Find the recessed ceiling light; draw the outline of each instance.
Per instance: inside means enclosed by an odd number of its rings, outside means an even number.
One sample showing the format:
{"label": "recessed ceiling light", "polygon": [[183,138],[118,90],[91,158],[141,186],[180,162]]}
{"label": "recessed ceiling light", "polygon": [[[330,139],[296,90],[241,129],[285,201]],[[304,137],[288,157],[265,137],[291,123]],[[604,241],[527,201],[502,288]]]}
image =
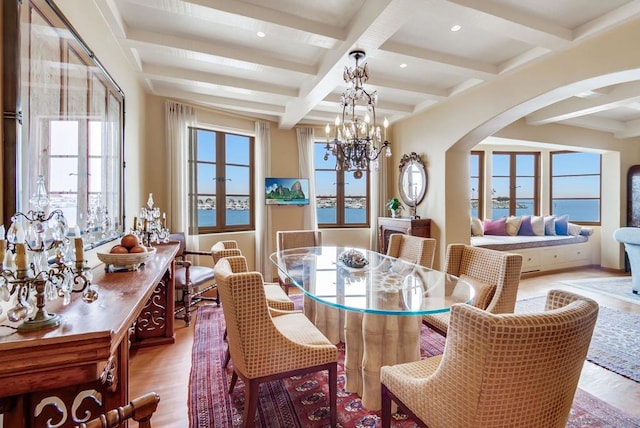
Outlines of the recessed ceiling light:
{"label": "recessed ceiling light", "polygon": [[261,38],[263,38],[267,35],[264,32],[260,31],[256,33],[256,35]]}
{"label": "recessed ceiling light", "polygon": [[400,68],[406,68],[407,66],[407,64],[406,63],[402,63],[401,65],[400,63]]}
{"label": "recessed ceiling light", "polygon": [[450,30],[453,32],[456,32],[460,30],[461,28],[461,26],[457,24],[455,25],[453,25]]}

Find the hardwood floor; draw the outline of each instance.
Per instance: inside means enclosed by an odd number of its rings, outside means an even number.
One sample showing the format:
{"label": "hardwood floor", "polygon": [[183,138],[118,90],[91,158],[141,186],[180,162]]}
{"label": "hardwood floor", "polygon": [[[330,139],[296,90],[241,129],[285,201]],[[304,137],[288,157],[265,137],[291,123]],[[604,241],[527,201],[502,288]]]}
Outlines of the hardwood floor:
{"label": "hardwood floor", "polygon": [[[176,343],[172,345],[137,350],[133,351],[130,367],[130,397],[135,397],[153,390],[160,395],[161,399],[158,409],[152,419],[154,428],[188,428],[187,399],[193,335],[194,318],[190,327],[185,327],[181,320],[176,320]],[[586,361],[580,381],[579,387],[629,414],[640,417],[640,384],[609,371]],[[564,280],[620,275],[595,268],[589,268],[536,276],[522,277],[517,298],[522,299],[530,297],[545,295],[548,289],[564,289],[593,298],[604,306],[640,315],[640,305],[627,302],[601,294],[578,289],[558,282]]]}

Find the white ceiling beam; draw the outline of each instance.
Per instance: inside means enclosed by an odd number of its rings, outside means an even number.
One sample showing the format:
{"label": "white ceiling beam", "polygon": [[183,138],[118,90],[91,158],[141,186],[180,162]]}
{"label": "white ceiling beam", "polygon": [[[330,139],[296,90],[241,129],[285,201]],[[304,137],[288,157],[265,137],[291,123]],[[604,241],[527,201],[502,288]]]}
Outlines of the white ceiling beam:
{"label": "white ceiling beam", "polygon": [[232,14],[241,16],[252,19],[256,21],[265,22],[287,28],[292,28],[303,32],[336,40],[342,42],[345,38],[345,31],[341,28],[333,26],[329,23],[315,21],[296,15],[290,14],[265,7],[244,2],[224,0],[183,0],[184,2]]}
{"label": "white ceiling beam", "polygon": [[279,126],[285,129],[291,128],[303,118],[315,105],[321,101],[337,86],[342,79],[342,69],[346,65],[348,52],[355,46],[370,52],[378,48],[387,40],[406,22],[412,17],[412,13],[420,4],[420,0],[369,0],[354,18],[350,24],[350,29],[343,43],[335,49],[328,52],[321,62],[316,77],[307,82],[301,89],[299,98],[287,105],[286,112],[280,121]]}
{"label": "white ceiling beam", "polygon": [[557,103],[528,115],[526,118],[527,123],[531,125],[538,125],[570,119],[616,108],[632,102],[640,100],[640,82],[636,82],[621,84],[617,86],[607,94],[599,97],[587,98],[571,98]]}
{"label": "white ceiling beam", "polygon": [[609,29],[631,20],[640,15],[640,0],[634,0],[625,4],[574,29],[574,40],[578,40]]}
{"label": "white ceiling beam", "polygon": [[[117,7],[113,0],[107,0],[103,2],[96,2],[96,5],[109,27],[115,38],[119,40],[125,40],[128,32],[128,28]],[[142,71],[142,63],[135,49],[129,49],[123,48],[122,51],[129,63],[135,71],[140,72]]]}
{"label": "white ceiling beam", "polygon": [[149,77],[166,81],[170,81],[179,82],[187,84],[191,83],[201,83],[223,87],[234,88],[256,92],[281,96],[292,97],[296,97],[298,93],[297,88],[288,87],[266,83],[254,80],[244,79],[228,76],[167,66],[145,65],[143,72]]}
{"label": "white ceiling beam", "polygon": [[393,91],[404,91],[412,93],[417,93],[434,99],[443,100],[449,95],[447,90],[442,88],[411,83],[406,81],[401,81],[376,77],[376,85],[371,85],[378,89],[383,88]]}
{"label": "white ceiling beam", "polygon": [[533,46],[540,46],[554,50],[568,46],[573,38],[572,31],[554,23],[509,7],[484,0],[431,0],[433,1],[444,2],[458,6],[458,12],[451,10],[451,16],[466,15],[477,27],[487,31],[527,43]]}
{"label": "white ceiling beam", "polygon": [[634,120],[623,123],[623,129],[620,131],[614,132],[614,136],[617,138],[627,138],[640,137],[640,119]]}
{"label": "white ceiling beam", "polygon": [[482,79],[471,78],[466,80],[463,82],[450,88],[448,92],[448,96],[452,96],[465,91],[484,82]]}
{"label": "white ceiling beam", "polygon": [[284,108],[279,105],[270,104],[215,96],[193,92],[188,92],[176,90],[161,86],[156,86],[156,95],[185,100],[202,104],[221,109],[226,109],[234,111],[254,112],[262,114],[267,114],[273,116],[278,116],[284,113]]}
{"label": "white ceiling beam", "polygon": [[513,57],[499,65],[498,69],[500,74],[510,71],[528,63],[528,62],[532,61],[549,53],[550,49],[542,47],[535,47],[523,53],[514,57]]}
{"label": "white ceiling beam", "polygon": [[408,57],[432,63],[438,65],[444,66],[453,72],[468,75],[470,71],[485,79],[493,78],[497,75],[498,71],[497,67],[492,64],[480,61],[473,60],[445,53],[387,41],[380,46],[380,50],[394,54]]}
{"label": "white ceiling beam", "polygon": [[614,134],[624,130],[624,124],[619,121],[612,119],[590,116],[592,117],[579,117],[566,120],[561,123],[563,124],[585,128]]}
{"label": "white ceiling beam", "polygon": [[316,70],[313,65],[298,63],[275,58],[265,54],[262,50],[253,48],[242,47],[232,44],[219,42],[213,43],[208,40],[198,40],[179,37],[153,32],[139,30],[135,31],[132,30],[124,43],[131,47],[135,47],[141,45],[150,45],[165,48],[172,48],[180,51],[193,52],[214,57],[237,61],[244,64],[258,64],[262,66],[286,70],[311,75],[315,74]]}
{"label": "white ceiling beam", "polygon": [[[406,113],[413,113],[413,107],[408,104],[391,102],[379,99],[376,108],[376,112],[381,111],[390,111]],[[340,95],[333,93],[327,96],[323,101],[325,103],[333,103],[333,105],[337,107],[340,100]],[[337,108],[333,111],[335,111],[334,116],[340,112]],[[362,108],[364,111],[364,104]]]}

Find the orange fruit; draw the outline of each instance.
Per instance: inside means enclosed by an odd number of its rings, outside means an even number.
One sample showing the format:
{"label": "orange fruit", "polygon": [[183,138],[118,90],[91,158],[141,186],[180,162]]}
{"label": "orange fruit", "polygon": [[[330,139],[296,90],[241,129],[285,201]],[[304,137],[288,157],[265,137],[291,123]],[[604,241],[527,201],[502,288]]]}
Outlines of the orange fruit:
{"label": "orange fruit", "polygon": [[125,247],[121,245],[115,245],[110,249],[110,253],[117,254],[124,254],[128,253],[128,249]]}
{"label": "orange fruit", "polygon": [[137,236],[133,234],[126,234],[128,235],[124,235],[121,239],[121,245],[129,250],[130,249],[138,245],[139,245],[139,240]]}
{"label": "orange fruit", "polygon": [[140,245],[137,245],[129,249],[129,253],[142,253],[147,252],[147,250],[144,246]]}

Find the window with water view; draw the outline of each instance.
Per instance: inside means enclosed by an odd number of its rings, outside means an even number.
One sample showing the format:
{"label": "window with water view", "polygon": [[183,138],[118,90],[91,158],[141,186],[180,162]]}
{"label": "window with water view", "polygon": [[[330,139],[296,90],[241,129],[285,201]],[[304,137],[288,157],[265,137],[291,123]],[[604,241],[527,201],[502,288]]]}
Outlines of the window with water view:
{"label": "window with water view", "polygon": [[601,155],[597,153],[573,152],[552,152],[551,157],[551,168],[552,172],[551,185],[551,214],[560,215],[567,214],[571,222],[592,223],[600,223],[601,171]]}
{"label": "window with water view", "polygon": [[355,178],[353,172],[336,170],[336,157],[330,154],[325,161],[325,142],[316,142],[314,146],[314,153],[317,217],[319,227],[334,227],[338,226],[361,227],[367,227],[369,223],[368,218],[368,192],[369,174],[365,171],[361,178]]}
{"label": "window with water view", "polygon": [[229,231],[250,230],[254,228],[253,189],[253,137],[193,127],[191,131],[191,173],[192,177],[191,194],[196,199],[197,219],[197,233],[207,233]]}
{"label": "window with water view", "polygon": [[492,156],[491,211],[491,218],[496,219],[509,216],[532,215],[537,214],[539,205],[538,199],[539,153],[509,152],[494,152]]}

